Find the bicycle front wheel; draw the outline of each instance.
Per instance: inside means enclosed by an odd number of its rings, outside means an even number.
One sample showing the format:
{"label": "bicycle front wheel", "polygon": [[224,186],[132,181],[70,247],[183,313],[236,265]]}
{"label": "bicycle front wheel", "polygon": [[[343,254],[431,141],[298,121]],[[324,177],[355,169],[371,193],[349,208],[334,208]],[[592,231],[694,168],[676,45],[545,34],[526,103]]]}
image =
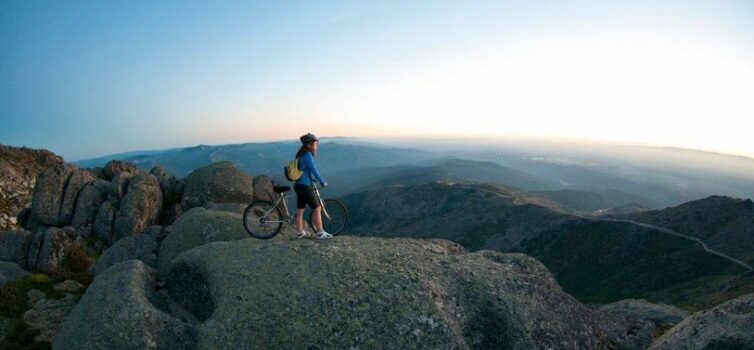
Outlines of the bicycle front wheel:
{"label": "bicycle front wheel", "polygon": [[[322,222],[324,230],[329,233],[335,235],[341,232],[345,227],[348,220],[348,213],[345,205],[337,199],[327,198],[329,199],[324,199],[324,209],[322,212]],[[309,211],[309,226],[316,232],[313,223],[313,211]]]}
{"label": "bicycle front wheel", "polygon": [[249,205],[245,210],[243,216],[243,223],[246,230],[251,236],[261,239],[268,239],[274,236],[281,230],[283,222],[283,216],[280,208],[276,207],[271,203],[266,201],[256,201]]}

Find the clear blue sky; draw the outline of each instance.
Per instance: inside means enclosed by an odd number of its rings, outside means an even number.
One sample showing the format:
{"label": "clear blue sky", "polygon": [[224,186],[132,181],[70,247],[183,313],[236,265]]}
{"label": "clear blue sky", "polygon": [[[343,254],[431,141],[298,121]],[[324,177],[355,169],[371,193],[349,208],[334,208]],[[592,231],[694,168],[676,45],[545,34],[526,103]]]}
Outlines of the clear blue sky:
{"label": "clear blue sky", "polygon": [[754,156],[754,140],[743,125],[754,117],[754,1],[654,1],[386,1],[364,2],[332,1],[209,2],[141,1],[23,1],[0,1],[0,143],[50,149],[70,160],[140,149],[292,138],[308,131],[331,136],[514,136],[598,140],[691,147]]}

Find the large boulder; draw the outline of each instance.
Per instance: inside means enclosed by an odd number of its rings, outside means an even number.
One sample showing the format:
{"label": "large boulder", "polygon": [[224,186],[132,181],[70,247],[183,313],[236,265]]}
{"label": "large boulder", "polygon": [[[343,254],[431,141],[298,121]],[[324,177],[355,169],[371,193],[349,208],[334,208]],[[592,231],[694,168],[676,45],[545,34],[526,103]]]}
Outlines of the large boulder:
{"label": "large boulder", "polygon": [[86,184],[95,179],[94,175],[90,171],[77,169],[71,175],[68,180],[63,193],[61,206],[60,209],[60,216],[58,222],[62,225],[66,225],[70,224],[73,217],[77,199],[81,190]]}
{"label": "large boulder", "polygon": [[195,337],[193,327],[164,311],[165,303],[160,294],[155,292],[154,281],[156,277],[154,271],[139,260],[131,260],[114,265],[99,275],[89,287],[81,300],[66,318],[60,331],[53,340],[53,349],[188,349],[194,347]]}
{"label": "large boulder", "polygon": [[71,226],[76,227],[79,232],[85,237],[89,237],[91,235],[96,215],[99,208],[106,200],[110,189],[110,183],[101,179],[95,179],[89,183],[80,191],[71,222]]}
{"label": "large boulder", "polygon": [[664,334],[652,344],[651,349],[655,350],[674,349],[754,349],[754,294],[748,294],[721,304],[712,309],[698,312],[690,316]]}
{"label": "large boulder", "polygon": [[62,224],[60,220],[60,210],[63,203],[64,193],[68,180],[77,167],[65,164],[61,164],[49,168],[42,172],[37,178],[32,197],[32,203],[31,207],[34,215],[44,224],[58,226]]}
{"label": "large boulder", "polygon": [[120,203],[127,192],[129,182],[136,174],[127,171],[123,171],[115,174],[111,181],[111,186],[110,195],[108,199],[111,203],[117,206]]}
{"label": "large boulder", "polygon": [[187,209],[203,205],[210,202],[223,203],[229,202],[244,203],[250,203],[253,199],[253,190],[252,177],[237,168],[230,162],[226,161],[218,162],[197,169],[187,176],[185,191],[182,200],[183,208]]}
{"label": "large boulder", "polygon": [[117,173],[126,171],[124,172],[136,173],[141,171],[135,164],[123,161],[117,160],[113,160],[108,162],[103,170],[107,180],[111,180]]}
{"label": "large boulder", "polygon": [[271,180],[268,176],[262,175],[253,177],[253,186],[254,202],[259,200],[264,201],[274,202],[278,195],[274,191],[274,187]]}
{"label": "large boulder", "polygon": [[29,274],[29,272],[20,267],[17,263],[13,262],[0,261],[0,287],[4,285],[8,282],[15,280]]}
{"label": "large boulder", "polygon": [[27,257],[32,237],[32,233],[24,230],[11,230],[13,231],[0,232],[0,261],[14,262],[22,266],[27,266]]}
{"label": "large boulder", "polygon": [[93,231],[94,235],[104,242],[107,245],[111,245],[116,242],[116,237],[114,227],[114,219],[118,210],[109,200],[101,204],[95,217]]}
{"label": "large boulder", "polygon": [[111,266],[117,263],[130,260],[140,260],[148,266],[154,268],[156,264],[156,252],[158,245],[154,236],[150,234],[143,234],[132,235],[119,240],[105,251],[103,255],[99,258],[93,272],[95,276],[100,274],[106,270]]}
{"label": "large boulder", "polygon": [[158,268],[162,274],[169,270],[171,260],[183,252],[214,241],[230,241],[250,238],[243,226],[242,220],[240,215],[227,212],[207,209],[201,207],[192,209],[179,218],[174,225],[168,227],[169,233],[161,243],[158,259]]}
{"label": "large boulder", "polygon": [[50,227],[44,232],[35,233],[32,237],[27,262],[29,269],[34,269],[46,272],[51,272],[59,268],[68,247],[75,245],[79,245],[83,243],[80,235],[71,227],[67,227],[63,229],[55,227]]}
{"label": "large boulder", "polygon": [[129,180],[127,190],[120,204],[118,214],[114,218],[114,226],[117,239],[141,232],[149,226],[155,223],[159,215],[162,204],[162,194],[159,183],[156,177],[147,173],[140,173]]}
{"label": "large boulder", "polygon": [[179,184],[178,179],[174,175],[169,173],[161,166],[157,166],[150,170],[150,174],[154,175],[157,179],[160,185],[161,190],[163,194],[163,198],[165,202],[171,204],[180,202],[183,190]]}
{"label": "large boulder", "polygon": [[215,242],[187,251],[175,259],[167,280],[170,297],[201,321],[197,326],[197,349],[228,348],[242,349],[291,348],[417,348],[440,349],[479,348],[510,349],[642,349],[648,344],[650,336],[647,323],[632,322],[587,307],[563,292],[544,266],[533,258],[521,254],[469,253],[452,242],[399,239],[358,238],[345,236],[325,242],[312,240],[278,241],[243,240],[231,242]]}
{"label": "large boulder", "polygon": [[641,320],[646,320],[654,322],[657,326],[664,327],[672,326],[679,323],[688,316],[687,312],[677,307],[671,305],[651,303],[643,299],[626,299],[603,305],[599,309],[608,313],[632,319]]}

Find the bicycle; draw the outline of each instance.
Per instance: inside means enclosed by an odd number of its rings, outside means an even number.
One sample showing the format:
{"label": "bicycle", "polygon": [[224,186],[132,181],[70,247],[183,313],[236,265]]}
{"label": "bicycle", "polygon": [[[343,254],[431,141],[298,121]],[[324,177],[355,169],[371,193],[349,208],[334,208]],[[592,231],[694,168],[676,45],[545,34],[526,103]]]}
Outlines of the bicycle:
{"label": "bicycle", "polygon": [[[261,239],[268,239],[273,237],[281,231],[283,224],[293,224],[295,219],[295,211],[293,216],[288,210],[287,199],[296,195],[292,194],[284,194],[292,189],[290,186],[278,186],[273,183],[273,189],[277,196],[275,202],[265,201],[256,201],[250,204],[245,210],[243,216],[243,223],[246,230],[251,236]],[[315,198],[320,204],[322,208],[322,221],[323,229],[333,235],[340,233],[345,228],[348,218],[348,213],[345,205],[339,200],[332,198],[323,199],[320,194],[319,187],[316,182],[312,182]],[[310,228],[315,231],[312,219],[312,211],[309,211],[308,223]],[[283,210],[286,212],[284,217]],[[281,204],[284,210],[280,208]]]}

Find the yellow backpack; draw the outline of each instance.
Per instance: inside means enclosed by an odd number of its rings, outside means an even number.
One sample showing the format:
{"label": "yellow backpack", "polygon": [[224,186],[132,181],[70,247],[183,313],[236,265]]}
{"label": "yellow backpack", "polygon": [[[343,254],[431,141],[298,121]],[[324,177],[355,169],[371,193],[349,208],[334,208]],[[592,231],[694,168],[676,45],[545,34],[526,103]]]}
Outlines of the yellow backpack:
{"label": "yellow backpack", "polygon": [[286,178],[290,181],[296,181],[301,178],[304,173],[303,171],[299,169],[298,162],[299,164],[299,158],[290,161],[284,168],[284,173]]}

